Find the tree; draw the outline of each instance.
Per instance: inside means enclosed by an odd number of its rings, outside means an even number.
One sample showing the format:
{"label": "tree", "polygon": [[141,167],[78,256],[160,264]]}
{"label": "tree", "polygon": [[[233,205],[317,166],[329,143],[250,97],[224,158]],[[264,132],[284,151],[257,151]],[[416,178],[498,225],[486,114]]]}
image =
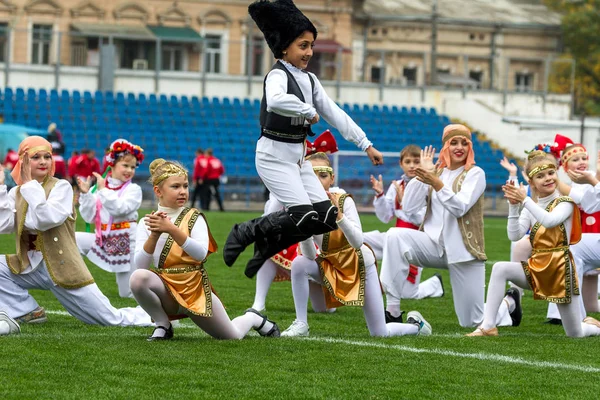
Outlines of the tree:
{"label": "tree", "polygon": [[[564,43],[567,51],[576,61],[576,84],[578,110],[590,115],[600,115],[600,0],[544,0],[547,6],[563,15],[561,23]],[[559,86],[564,85],[564,79],[557,78],[550,85]],[[559,72],[557,75],[564,75]]]}

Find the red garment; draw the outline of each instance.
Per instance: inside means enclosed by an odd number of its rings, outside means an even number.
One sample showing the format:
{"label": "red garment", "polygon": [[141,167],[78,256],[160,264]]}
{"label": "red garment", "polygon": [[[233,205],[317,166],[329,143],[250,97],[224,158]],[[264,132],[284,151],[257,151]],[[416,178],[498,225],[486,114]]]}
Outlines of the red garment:
{"label": "red garment", "polygon": [[59,155],[53,155],[54,160],[55,164],[55,177],[62,179],[66,177],[67,175],[67,170],[65,161],[63,157]]}
{"label": "red garment", "polygon": [[67,170],[68,176],[72,177],[76,176],[77,168],[77,163],[76,165],[77,159],[81,156],[77,155],[70,158],[69,159],[67,165]]}
{"label": "red garment", "polygon": [[18,153],[14,150],[10,150],[6,155],[5,159],[3,164],[11,169],[15,166],[19,159]]}
{"label": "red garment", "polygon": [[194,159],[194,163],[193,180],[197,181],[201,179],[203,180],[207,178],[205,178],[208,167],[208,162],[207,158],[203,155],[199,155]]}
{"label": "red garment", "polygon": [[76,175],[81,177],[86,178],[93,175],[93,172],[100,173],[100,165],[99,161],[95,158],[91,159],[86,155],[80,155],[75,162],[76,164]]}
{"label": "red garment", "polygon": [[581,219],[582,233],[600,233],[600,211],[592,214],[588,214],[581,210]]}
{"label": "red garment", "polygon": [[224,173],[224,167],[221,161],[217,158],[213,156],[207,157],[207,163],[208,165],[205,177],[206,180],[219,179]]}
{"label": "red garment", "polygon": [[[402,220],[399,218],[397,218],[395,226],[399,228],[405,228],[417,230],[419,229],[419,226],[417,226],[406,221]],[[397,197],[395,200],[395,210],[401,210],[402,208],[401,204],[397,201]],[[399,184],[403,189],[405,186],[405,182],[401,179]]]}

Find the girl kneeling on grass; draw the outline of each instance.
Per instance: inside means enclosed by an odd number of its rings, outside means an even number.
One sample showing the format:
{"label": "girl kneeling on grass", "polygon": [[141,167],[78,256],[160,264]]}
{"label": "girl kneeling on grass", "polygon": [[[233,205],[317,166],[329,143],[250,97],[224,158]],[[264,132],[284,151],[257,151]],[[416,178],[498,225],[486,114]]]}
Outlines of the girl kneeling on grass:
{"label": "girl kneeling on grass", "polygon": [[28,289],[41,289],[50,290],[69,313],[85,323],[109,326],[148,326],[152,324],[149,315],[140,308],[115,309],[98,287],[79,253],[75,238],[75,225],[76,213],[73,207],[73,189],[68,181],[54,178],[54,163],[51,144],[43,137],[31,136],[22,141],[19,147],[19,159],[11,174],[18,185],[7,194],[0,170],[0,233],[16,233],[16,255],[0,255],[0,308],[20,323],[41,323],[46,321],[45,311],[29,293]]}
{"label": "girl kneeling on grass", "polygon": [[[495,317],[501,304],[506,284],[509,280],[520,287],[531,289],[535,298],[557,303],[566,335],[570,337],[579,337],[600,335],[600,322],[590,316],[582,320],[577,273],[569,245],[578,243],[581,238],[581,228],[580,211],[570,197],[560,195],[558,191],[557,163],[554,157],[548,157],[545,153],[536,151],[529,154],[526,171],[532,191],[537,195],[537,203],[527,196],[524,188],[509,184],[503,186],[503,191],[510,204],[507,231],[510,240],[518,240],[530,229],[530,239],[532,246],[532,256],[525,262],[501,262],[494,264],[490,279],[483,324],[467,336],[498,336]],[[525,208],[519,213],[521,203]]]}
{"label": "girl kneeling on grass", "polygon": [[157,159],[150,164],[151,179],[158,202],[158,210],[144,217],[144,221],[137,226],[135,262],[138,269],[132,274],[130,282],[131,291],[138,302],[151,316],[157,325],[148,341],[165,340],[173,338],[173,329],[170,320],[188,317],[205,332],[218,339],[242,339],[253,327],[261,336],[279,337],[278,326],[254,309],[248,309],[244,314],[231,321],[220,300],[214,293],[204,267],[207,257],[217,250],[217,245],[211,234],[203,215],[196,209],[185,207],[189,197],[187,171],[178,163]]}
{"label": "girl kneeling on grass", "polygon": [[296,320],[281,336],[308,336],[309,330],[307,319],[307,303],[309,295],[309,279],[322,286],[328,309],[345,305],[362,307],[370,334],[376,336],[431,335],[431,326],[416,310],[408,313],[407,323],[385,323],[383,301],[373,251],[363,243],[363,232],[356,206],[351,196],[338,188],[331,187],[334,181],[333,173],[327,154],[318,153],[308,158],[314,171],[328,195],[333,205],[339,209],[336,220],[337,230],[313,237],[321,251],[318,255],[313,241],[308,239],[300,244],[302,255],[295,258],[292,264],[292,288],[296,312]]}
{"label": "girl kneeling on grass", "polygon": [[129,281],[131,274],[135,269],[133,262],[135,247],[135,235],[137,227],[138,211],[142,202],[142,191],[139,185],[132,183],[136,169],[143,160],[143,149],[123,139],[118,139],[111,144],[107,157],[110,173],[106,179],[96,173],[97,183],[95,187],[99,190],[90,189],[91,178],[83,179],[79,176],[76,180],[81,193],[80,200],[80,212],[86,223],[95,223],[95,233],[77,232],[76,237],[80,252],[96,265],[106,271],[115,273],[120,297],[132,297],[129,285]]}

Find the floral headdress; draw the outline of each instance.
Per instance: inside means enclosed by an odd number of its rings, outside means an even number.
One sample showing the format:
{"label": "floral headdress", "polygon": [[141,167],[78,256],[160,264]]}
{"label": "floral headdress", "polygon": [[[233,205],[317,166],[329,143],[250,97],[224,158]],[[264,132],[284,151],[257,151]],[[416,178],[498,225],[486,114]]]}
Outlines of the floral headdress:
{"label": "floral headdress", "polygon": [[553,155],[560,164],[561,160],[561,155],[564,149],[569,145],[573,144],[572,140],[569,138],[559,134],[556,134],[555,138],[553,143],[537,144],[533,149],[529,151],[525,151],[526,155],[534,151],[541,151],[548,154]]}
{"label": "floral headdress", "polygon": [[143,149],[139,146],[132,143],[124,139],[118,139],[112,143],[109,149],[109,152],[106,157],[106,160],[109,166],[114,167],[115,162],[120,158],[128,154],[133,155],[136,159],[136,166],[138,166],[142,163],[144,158]]}

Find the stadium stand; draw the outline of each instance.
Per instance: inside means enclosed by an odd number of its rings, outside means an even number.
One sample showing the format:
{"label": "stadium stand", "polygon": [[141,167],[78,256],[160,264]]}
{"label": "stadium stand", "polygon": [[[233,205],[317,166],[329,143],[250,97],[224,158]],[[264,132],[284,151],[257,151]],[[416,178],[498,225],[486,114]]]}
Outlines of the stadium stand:
{"label": "stadium stand", "polygon": [[[44,129],[53,121],[57,124],[64,137],[68,152],[84,148],[93,148],[100,157],[103,150],[112,140],[123,137],[141,145],[145,150],[147,160],[159,157],[179,160],[191,169],[195,148],[212,148],[226,166],[232,190],[263,190],[259,188],[249,189],[248,181],[258,183],[254,162],[254,147],[259,134],[258,116],[260,101],[244,99],[186,97],[105,92],[40,90],[17,88],[7,88],[0,92],[4,121]],[[438,115],[434,108],[344,104],[342,108],[361,126],[381,151],[399,152],[406,144],[412,143],[422,146],[431,144],[439,146],[440,134],[444,126],[450,122],[448,116]],[[477,162],[487,173],[488,190],[497,191],[506,179],[506,172],[497,166],[503,155],[501,151],[493,148],[488,141],[480,140],[475,132],[474,141]],[[396,172],[396,160],[386,163],[385,168],[371,166],[367,157],[354,157],[345,167],[344,177],[358,177],[347,168],[362,171],[359,178],[343,180],[342,185],[350,189],[363,187],[366,174],[385,174],[389,170]],[[338,138],[339,150],[357,150],[353,144],[342,139],[337,131],[331,130]],[[312,130],[319,134],[330,126],[322,119]]]}

